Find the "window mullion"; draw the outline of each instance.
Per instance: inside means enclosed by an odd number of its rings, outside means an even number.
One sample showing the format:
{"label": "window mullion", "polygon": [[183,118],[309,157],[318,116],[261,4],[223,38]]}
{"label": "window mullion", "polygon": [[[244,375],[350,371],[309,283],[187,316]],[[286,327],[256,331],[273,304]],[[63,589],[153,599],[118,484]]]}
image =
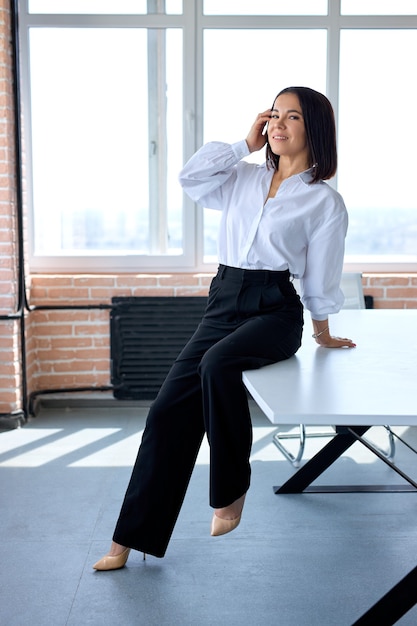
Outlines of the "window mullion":
{"label": "window mullion", "polygon": [[[166,254],[168,246],[167,233],[167,183],[166,179],[167,163],[167,111],[166,88],[166,29],[148,29],[148,117],[149,139],[149,243],[151,254]],[[165,0],[148,0],[148,13],[165,13]]]}
{"label": "window mullion", "polygon": [[[336,128],[338,131],[339,109],[339,78],[340,70],[339,66],[340,52],[340,22],[341,0],[331,0],[328,5],[329,15],[329,19],[327,33],[327,94],[333,106],[335,115]],[[337,172],[336,175],[329,183],[332,187],[337,188]]]}
{"label": "window mullion", "polygon": [[150,254],[165,254],[167,250],[167,183],[166,179],[167,159],[166,81],[165,55],[166,41],[166,34],[164,29],[149,29],[148,34],[148,117],[149,139],[149,206]]}

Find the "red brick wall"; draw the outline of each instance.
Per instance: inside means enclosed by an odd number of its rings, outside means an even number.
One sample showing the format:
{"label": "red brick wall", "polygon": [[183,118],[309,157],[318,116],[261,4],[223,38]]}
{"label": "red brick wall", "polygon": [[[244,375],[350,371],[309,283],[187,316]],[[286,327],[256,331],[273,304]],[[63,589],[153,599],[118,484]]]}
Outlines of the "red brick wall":
{"label": "red brick wall", "polygon": [[374,308],[390,308],[403,309],[417,308],[417,274],[364,274],[363,279],[364,293],[374,296]]}
{"label": "red brick wall", "polygon": [[[4,317],[15,314],[18,302],[17,285],[16,239],[15,204],[15,191],[14,176],[15,172],[13,135],[14,131],[12,85],[12,62],[9,42],[10,20],[9,3],[4,0],[0,0],[0,316]],[[19,329],[19,321],[0,319],[0,414],[19,410],[20,394]]]}
{"label": "red brick wall", "polygon": [[35,275],[31,277],[30,304],[36,309],[30,315],[30,325],[32,336],[31,348],[28,352],[28,362],[32,365],[30,386],[32,390],[69,387],[110,385],[110,358],[109,314],[108,310],[37,310],[35,306],[50,305],[70,306],[110,304],[112,296],[173,296],[206,295],[212,275],[202,274],[160,274],[116,275]]}
{"label": "red brick wall", "polygon": [[[109,361],[109,315],[107,311],[61,311],[36,311],[31,314],[31,328],[34,335],[33,350],[29,358],[38,365],[32,379],[32,390],[42,389],[90,385],[108,385],[110,372]],[[169,296],[206,295],[212,274],[139,274],[135,275],[33,275],[30,299],[32,306],[46,305],[109,304],[113,296],[129,296],[152,295]],[[417,308],[417,275],[363,275],[364,293],[374,296],[374,308]]]}

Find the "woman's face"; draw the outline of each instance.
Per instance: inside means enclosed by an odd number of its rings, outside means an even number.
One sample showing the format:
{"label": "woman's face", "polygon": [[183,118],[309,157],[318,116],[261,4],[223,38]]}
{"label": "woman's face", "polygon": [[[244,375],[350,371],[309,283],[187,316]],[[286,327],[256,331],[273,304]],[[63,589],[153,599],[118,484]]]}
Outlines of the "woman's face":
{"label": "woman's face", "polygon": [[309,153],[302,110],[298,98],[295,94],[286,92],[277,97],[271,112],[271,119],[268,125],[268,139],[272,152],[281,157],[304,158],[309,162]]}

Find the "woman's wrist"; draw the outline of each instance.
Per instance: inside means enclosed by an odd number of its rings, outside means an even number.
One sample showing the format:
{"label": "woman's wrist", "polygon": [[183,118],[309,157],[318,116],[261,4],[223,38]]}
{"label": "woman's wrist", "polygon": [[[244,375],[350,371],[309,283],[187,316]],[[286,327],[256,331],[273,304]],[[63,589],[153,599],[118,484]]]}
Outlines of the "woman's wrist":
{"label": "woman's wrist", "polygon": [[322,330],[318,332],[312,334],[312,337],[315,339],[317,339],[326,332],[329,331],[329,327],[327,326]]}
{"label": "woman's wrist", "polygon": [[313,327],[313,332],[312,337],[317,341],[321,340],[322,341],[326,339],[329,334],[329,325],[328,320],[323,320],[321,321],[312,319]]}
{"label": "woman's wrist", "polygon": [[323,347],[328,348],[340,348],[345,347],[352,348],[357,345],[350,339],[334,336],[330,334],[329,324],[328,319],[324,320],[316,320],[312,319],[313,328],[313,332],[312,336],[315,340],[317,344]]}

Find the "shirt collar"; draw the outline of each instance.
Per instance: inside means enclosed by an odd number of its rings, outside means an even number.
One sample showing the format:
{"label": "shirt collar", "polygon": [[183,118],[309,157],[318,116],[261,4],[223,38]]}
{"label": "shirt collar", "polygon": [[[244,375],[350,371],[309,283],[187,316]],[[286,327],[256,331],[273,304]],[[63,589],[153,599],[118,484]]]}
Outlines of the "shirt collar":
{"label": "shirt collar", "polygon": [[[310,184],[313,178],[314,174],[314,166],[313,166],[308,169],[304,171],[297,174],[295,174],[291,176],[287,179],[285,179],[289,181],[291,180],[295,180],[296,178],[300,178],[302,182],[308,185]],[[269,173],[271,178],[272,178],[274,171],[272,168],[268,171],[268,168],[266,167],[266,163],[263,163],[262,167],[264,167]]]}
{"label": "shirt collar", "polygon": [[314,167],[312,167],[304,171],[299,174],[298,175],[305,184],[310,184],[313,178],[314,174]]}

